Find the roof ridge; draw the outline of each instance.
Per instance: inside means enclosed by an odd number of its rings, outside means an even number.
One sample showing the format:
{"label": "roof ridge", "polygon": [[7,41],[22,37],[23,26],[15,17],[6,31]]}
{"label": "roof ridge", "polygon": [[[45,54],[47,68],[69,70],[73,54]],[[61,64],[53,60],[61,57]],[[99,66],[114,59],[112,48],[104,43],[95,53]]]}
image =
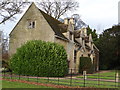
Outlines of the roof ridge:
{"label": "roof ridge", "polygon": [[65,24],[61,22],[49,15],[45,13],[45,12],[38,8],[41,13],[47,21],[48,23],[51,27],[57,36],[58,35],[60,37],[65,38],[63,39],[68,40],[62,33],[61,30],[63,28],[60,28],[59,24]]}

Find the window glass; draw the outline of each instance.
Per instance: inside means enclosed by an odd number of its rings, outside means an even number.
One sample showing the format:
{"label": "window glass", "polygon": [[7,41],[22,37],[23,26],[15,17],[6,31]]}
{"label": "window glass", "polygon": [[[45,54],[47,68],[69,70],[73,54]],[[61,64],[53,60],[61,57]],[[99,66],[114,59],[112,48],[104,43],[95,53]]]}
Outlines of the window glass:
{"label": "window glass", "polygon": [[33,29],[31,28],[35,28],[35,21],[28,21],[28,28]]}

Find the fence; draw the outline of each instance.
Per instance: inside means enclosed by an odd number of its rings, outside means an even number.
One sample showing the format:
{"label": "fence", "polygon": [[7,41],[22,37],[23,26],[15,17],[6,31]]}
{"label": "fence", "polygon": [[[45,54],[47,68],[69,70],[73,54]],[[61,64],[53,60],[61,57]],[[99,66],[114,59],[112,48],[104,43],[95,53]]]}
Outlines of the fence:
{"label": "fence", "polygon": [[74,86],[81,87],[88,87],[103,88],[120,88],[119,82],[120,84],[119,78],[120,78],[119,74],[119,70],[112,70],[108,72],[106,71],[100,71],[96,73],[92,74],[86,74],[84,73],[83,75],[81,74],[76,75],[72,73],[73,70],[72,69],[70,70],[71,72],[68,76],[64,77],[36,77],[25,75],[15,75],[14,73],[10,72],[3,72],[2,74],[3,78],[8,79],[13,79],[24,80],[32,82],[43,83],[48,83],[60,85]]}

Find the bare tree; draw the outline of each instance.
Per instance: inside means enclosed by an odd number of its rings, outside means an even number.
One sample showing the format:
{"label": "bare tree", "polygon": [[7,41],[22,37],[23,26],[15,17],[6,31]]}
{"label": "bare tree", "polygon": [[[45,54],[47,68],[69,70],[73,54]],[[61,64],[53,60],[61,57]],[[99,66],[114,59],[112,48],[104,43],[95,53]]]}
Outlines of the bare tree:
{"label": "bare tree", "polygon": [[68,11],[72,11],[77,9],[79,7],[79,3],[77,2],[72,1],[74,0],[66,0],[68,1],[62,0],[45,0],[42,2],[38,2],[38,5],[40,5],[40,8],[48,14],[52,16],[57,19],[58,19]]}
{"label": "bare tree", "polygon": [[81,19],[79,14],[73,14],[72,17],[74,18],[75,22],[75,30],[78,30],[84,27],[85,27],[89,26],[84,22],[81,20],[83,19]]}
{"label": "bare tree", "polygon": [[23,2],[9,2],[9,0],[5,0],[2,2],[0,2],[0,24],[4,23],[8,20],[14,20],[15,19],[14,15],[21,13],[21,9],[24,5],[25,4],[27,3]]}

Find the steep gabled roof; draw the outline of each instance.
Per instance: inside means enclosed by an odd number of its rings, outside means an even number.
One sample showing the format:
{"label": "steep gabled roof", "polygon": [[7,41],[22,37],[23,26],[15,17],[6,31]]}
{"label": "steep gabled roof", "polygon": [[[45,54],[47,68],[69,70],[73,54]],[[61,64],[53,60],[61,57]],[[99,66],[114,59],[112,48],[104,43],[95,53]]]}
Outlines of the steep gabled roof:
{"label": "steep gabled roof", "polygon": [[[47,14],[38,8],[36,7],[40,12],[46,20],[55,33],[55,35],[60,36],[58,37],[62,37],[60,38],[66,40],[68,41],[68,39],[61,33],[64,32],[68,31],[60,26],[62,24],[64,24],[51,16]],[[12,32],[22,19],[24,15],[25,15],[28,10],[29,9],[30,9],[31,6],[36,4],[32,3],[29,7],[26,11],[25,13],[18,22],[10,33],[9,35],[11,35]]]}
{"label": "steep gabled roof", "polygon": [[51,27],[55,33],[55,35],[59,36],[60,37],[66,39],[64,40],[69,40],[61,33],[67,31],[61,27],[60,28],[60,24],[64,24],[51,16],[47,14],[41,10],[39,8],[39,10],[44,17],[47,21],[48,23]]}

